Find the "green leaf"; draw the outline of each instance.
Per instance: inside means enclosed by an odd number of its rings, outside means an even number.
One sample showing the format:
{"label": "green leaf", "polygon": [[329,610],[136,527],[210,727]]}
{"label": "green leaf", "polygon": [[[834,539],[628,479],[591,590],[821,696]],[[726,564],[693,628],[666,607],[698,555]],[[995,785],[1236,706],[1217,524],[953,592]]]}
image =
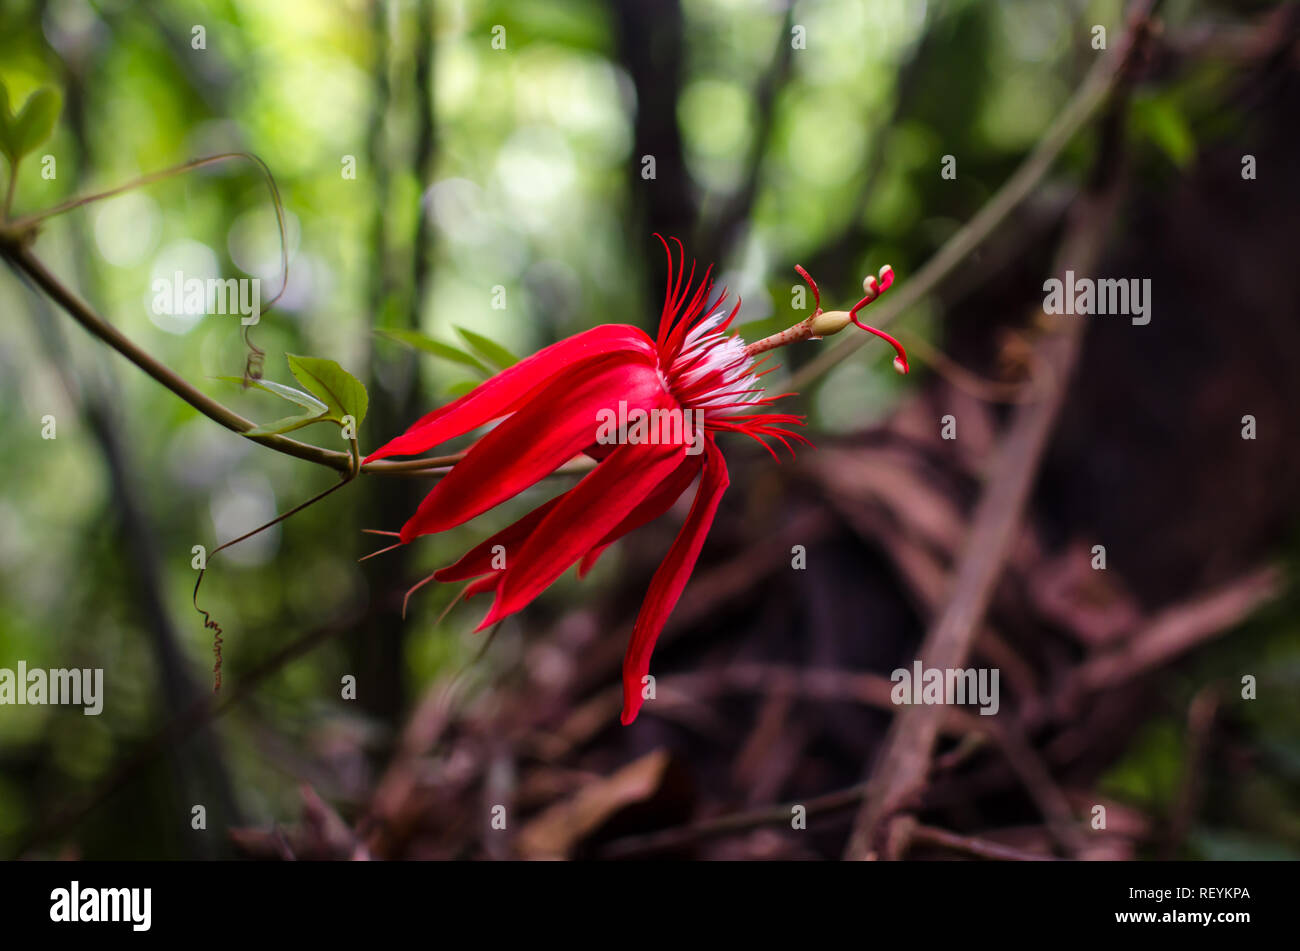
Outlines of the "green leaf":
{"label": "green leaf", "polygon": [[438,357],[475,369],[486,377],[491,375],[492,371],[477,358],[449,344],[443,343],[417,331],[401,330],[380,330],[376,333],[387,338]]}
{"label": "green leaf", "polygon": [[481,335],[457,326],[454,328],[476,353],[501,370],[518,363],[519,358],[504,347]]}
{"label": "green leaf", "polygon": [[8,92],[0,84],[0,150],[9,158],[11,166],[17,163],[22,157],[38,148],[52,133],[61,108],[61,97],[57,90],[48,86],[41,87],[30,95],[21,110],[15,115],[11,113]]}
{"label": "green leaf", "polygon": [[320,415],[303,414],[296,416],[286,417],[270,423],[258,425],[251,429],[242,434],[248,436],[281,435],[294,431],[317,422],[327,421],[327,417]]}
{"label": "green leaf", "polygon": [[1196,153],[1196,141],[1188,123],[1181,111],[1166,98],[1148,97],[1134,102],[1134,118],[1138,126],[1169,158],[1179,168],[1184,168]]}
{"label": "green leaf", "polygon": [[359,430],[368,408],[368,394],[363,384],[355,377],[332,360],[288,354],[287,358],[291,372],[300,383],[328,405],[326,417],[342,424],[343,416],[352,415]]}
{"label": "green leaf", "polygon": [[217,378],[223,381],[244,385],[250,385],[278,396],[307,410],[304,414],[283,418],[275,422],[259,425],[243,434],[249,436],[283,434],[314,423],[327,420],[329,407],[309,393],[269,380],[246,380],[241,377],[222,376]]}

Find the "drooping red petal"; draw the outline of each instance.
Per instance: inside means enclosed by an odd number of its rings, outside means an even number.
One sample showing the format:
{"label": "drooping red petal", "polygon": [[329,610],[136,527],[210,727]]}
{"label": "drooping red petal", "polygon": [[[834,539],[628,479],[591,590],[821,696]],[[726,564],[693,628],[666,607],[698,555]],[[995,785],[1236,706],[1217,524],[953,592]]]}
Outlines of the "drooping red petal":
{"label": "drooping red petal", "polygon": [[494,589],[499,584],[500,578],[496,575],[488,575],[479,578],[467,586],[462,596],[462,600],[467,600],[480,594]]}
{"label": "drooping red petal", "polygon": [[620,538],[658,518],[669,510],[699,473],[704,463],[704,457],[700,455],[688,455],[673,473],[595,546],[584,555],[579,565],[578,574],[579,579],[584,578],[607,548]]}
{"label": "drooping red petal", "polygon": [[507,566],[512,555],[516,553],[532,532],[555,506],[562,496],[558,496],[539,506],[508,527],[498,532],[469,551],[456,562],[435,572],[433,577],[440,582],[453,582],[475,578],[495,570],[492,564],[497,546],[504,548]]}
{"label": "drooping red petal", "polygon": [[706,461],[703,476],[690,512],[668,553],[653,579],[638,616],[625,658],[623,670],[624,700],[621,722],[626,726],[635,719],[642,705],[642,678],[648,673],[651,654],[668,616],[674,608],[693,569],[724,492],[730,482],[725,462],[713,438],[706,441]]}
{"label": "drooping red petal", "polygon": [[525,405],[478,441],[424,499],[413,517],[401,528],[401,540],[408,543],[419,535],[446,530],[473,518],[532,485],[595,442],[600,410],[615,410],[620,401],[626,401],[629,410],[663,408],[670,401],[656,369],[634,357],[615,355],[584,363],[537,390]]}
{"label": "drooping red petal", "polygon": [[404,433],[368,455],[364,463],[394,455],[405,455],[421,453],[517,409],[535,390],[551,381],[556,375],[578,363],[611,354],[633,354],[652,364],[657,358],[653,343],[643,331],[631,325],[605,324],[555,343],[493,376],[462,397],[424,416]]}
{"label": "drooping red petal", "polygon": [[612,530],[679,467],[684,457],[684,449],[678,445],[622,444],[569,492],[532,533],[516,557],[509,562],[492,609],[481,625],[481,629],[523,608]]}

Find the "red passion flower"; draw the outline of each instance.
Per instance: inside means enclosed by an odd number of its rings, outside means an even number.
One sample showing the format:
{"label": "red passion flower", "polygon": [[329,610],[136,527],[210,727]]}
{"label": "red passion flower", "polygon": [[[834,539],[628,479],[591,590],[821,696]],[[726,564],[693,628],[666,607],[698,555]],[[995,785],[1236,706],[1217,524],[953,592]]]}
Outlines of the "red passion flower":
{"label": "red passion flower", "polygon": [[668,280],[656,337],[628,324],[604,324],[555,343],[490,378],[464,396],[426,416],[366,458],[366,463],[391,456],[419,454],[495,420],[502,421],[476,441],[431,491],[399,532],[400,544],[460,525],[522,492],[582,453],[597,460],[597,465],[576,485],[489,538],[430,578],[442,582],[470,581],[465,598],[491,591],[495,598],[478,631],[522,610],[576,562],[581,579],[614,541],[666,513],[698,477],[699,481],[687,518],[648,588],[624,660],[622,723],[632,723],[639,711],[653,647],[690,576],[730,478],[717,441],[718,433],[735,432],[755,438],[776,457],[768,438],[792,451],[791,442],[809,443],[787,427],[803,424],[800,416],[760,411],[785,395],[766,396],[759,378],[766,373],[756,355],[793,341],[833,333],[850,321],[895,343],[905,373],[901,347],[887,335],[858,323],[855,312],[888,287],[894,274],[887,268],[864,283],[867,296],[849,313],[822,313],[815,283],[799,268],[818,298],[815,314],[786,331],[749,345],[729,329],[741,304],[726,308],[726,289],[714,299],[708,270],[694,291],[695,264],[686,275],[684,250],[677,239],[678,263],[668,243],[657,235],[668,255]]}

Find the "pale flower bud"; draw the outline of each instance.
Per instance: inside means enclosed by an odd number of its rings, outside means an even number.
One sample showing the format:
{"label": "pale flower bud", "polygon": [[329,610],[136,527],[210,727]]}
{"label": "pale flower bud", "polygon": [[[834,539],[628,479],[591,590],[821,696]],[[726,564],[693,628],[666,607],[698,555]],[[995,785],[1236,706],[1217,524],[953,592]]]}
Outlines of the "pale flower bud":
{"label": "pale flower bud", "polygon": [[829,336],[837,333],[844,329],[850,322],[850,315],[844,311],[831,311],[818,314],[812,320],[812,336],[819,338]]}

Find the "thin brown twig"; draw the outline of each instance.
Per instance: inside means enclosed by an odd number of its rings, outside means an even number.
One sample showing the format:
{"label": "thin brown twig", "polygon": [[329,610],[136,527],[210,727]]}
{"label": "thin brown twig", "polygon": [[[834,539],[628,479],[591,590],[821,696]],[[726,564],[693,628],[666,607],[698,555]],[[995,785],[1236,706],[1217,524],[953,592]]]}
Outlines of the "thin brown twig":
{"label": "thin brown twig", "polygon": [[[972,517],[969,534],[953,574],[950,598],[928,632],[919,654],[928,669],[959,668],[965,661],[1008,553],[1049,434],[1063,400],[1064,390],[1079,348],[1083,323],[1075,321],[1040,341],[1040,352],[1059,384],[1047,398],[1019,407],[1000,450],[998,465]],[[846,855],[861,858],[876,850],[873,843],[882,822],[902,808],[924,783],[942,708],[919,706],[904,711],[894,722],[872,776],[876,788],[863,807]],[[1090,207],[1059,256],[1081,272],[1090,270],[1100,247],[1104,225],[1109,219],[1108,205]]]}
{"label": "thin brown twig", "polygon": [[1059,695],[1058,708],[1064,711],[1072,707],[1080,694],[1113,687],[1148,672],[1242,621],[1260,606],[1276,596],[1282,585],[1283,573],[1277,565],[1268,564],[1185,602],[1181,602],[1159,613],[1136,634],[1117,648],[1100,654],[1074,670],[1066,687]]}
{"label": "thin brown twig", "polygon": [[1070,805],[1068,798],[1053,778],[1047,766],[1024,735],[1015,720],[1008,719],[997,724],[996,741],[1009,766],[1044,818],[1048,831],[1056,842],[1072,856],[1078,857],[1085,851],[1087,842]]}
{"label": "thin brown twig", "polygon": [[[98,192],[74,197],[50,208],[14,219],[10,224],[14,231],[26,232],[48,219],[95,202],[171,178],[202,167],[236,159],[242,159],[256,163],[270,184],[278,207],[280,199],[269,169],[263,161],[254,154],[246,152],[228,152],[199,158],[143,175],[115,187]],[[281,217],[280,226],[283,232],[283,222]]]}
{"label": "thin brown twig", "polygon": [[912,844],[920,843],[936,845],[985,859],[1001,861],[1055,861],[1054,857],[1030,852],[999,843],[975,837],[961,835],[939,828],[917,824],[911,827],[909,839]]}
{"label": "thin brown twig", "polygon": [[[350,471],[354,463],[351,453],[326,449],[276,434],[247,435],[256,424],[205,394],[158,360],[105,320],[90,306],[52,274],[26,244],[0,228],[0,252],[82,326],[207,417],[245,438],[281,453],[342,472]],[[402,460],[379,460],[361,465],[359,472],[367,474],[418,476],[442,476],[465,455],[461,452],[442,456]],[[560,468],[555,474],[579,473],[589,467],[580,461]]]}
{"label": "thin brown twig", "polygon": [[[211,552],[211,557],[274,526],[324,499],[356,478],[359,459],[355,452],[356,443],[353,439],[354,457],[354,467],[351,472],[343,475],[340,481],[265,523],[243,534],[220,545]],[[222,676],[224,633],[222,626],[212,618],[210,612],[199,607],[197,599],[201,585],[206,575],[207,567],[205,559],[204,567],[200,568],[192,594],[192,605],[203,618],[204,628],[213,631],[213,692],[221,691]]]}
{"label": "thin brown twig", "polygon": [[[873,325],[884,328],[935,290],[955,268],[985,241],[1038,185],[1067,145],[1103,104],[1117,79],[1122,56],[1099,59],[1027,158],[978,212],[961,228],[909,279],[902,280],[892,295],[881,302],[872,315]],[[821,353],[791,377],[790,389],[801,391],[870,341],[868,336],[856,335],[845,339]]]}
{"label": "thin brown twig", "polygon": [[853,807],[860,801],[866,790],[864,783],[799,802],[794,802],[737,813],[644,835],[620,839],[600,849],[598,857],[603,859],[625,858],[675,850],[707,840],[748,831],[752,829],[792,822],[797,807],[802,807],[806,816],[829,813]]}
{"label": "thin brown twig", "polygon": [[[1056,420],[1080,348],[1084,323],[1077,320],[1064,323],[1038,340],[1037,353],[1057,384],[1044,399],[1018,407],[1000,448],[997,466],[973,514],[967,540],[954,570],[948,603],[928,631],[919,654],[928,669],[948,669],[963,666],[1010,549],[1043,453]],[[913,802],[925,785],[943,707],[918,706],[905,709],[894,719],[869,780],[869,788],[844,854],[846,858],[861,859],[877,853],[885,825]],[[1054,274],[1068,267],[1085,274],[1094,268],[1118,198],[1114,170],[1103,165],[1101,180],[1078,200],[1069,230],[1055,262]],[[1085,88],[1096,87],[1097,105],[1121,84],[1155,0],[1136,3],[1129,34],[1112,55],[1090,73]],[[1118,136],[1120,111],[1113,104],[1106,132]],[[1099,160],[1115,165],[1114,139]]]}

